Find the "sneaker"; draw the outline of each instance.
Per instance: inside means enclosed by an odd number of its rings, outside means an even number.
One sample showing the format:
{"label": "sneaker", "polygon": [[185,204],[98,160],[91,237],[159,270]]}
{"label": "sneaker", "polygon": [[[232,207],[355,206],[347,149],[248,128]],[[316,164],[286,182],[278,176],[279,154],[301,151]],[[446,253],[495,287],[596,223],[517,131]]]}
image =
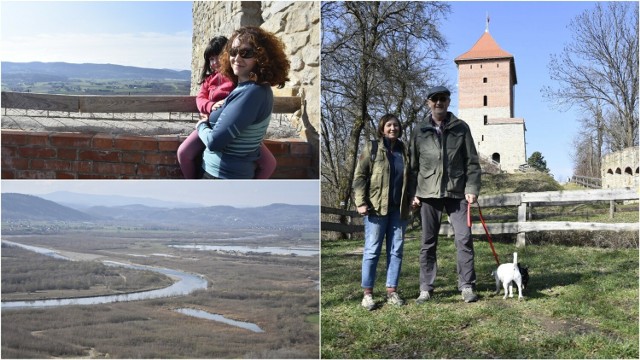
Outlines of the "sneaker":
{"label": "sneaker", "polygon": [[462,297],[465,303],[475,302],[478,300],[478,296],[476,295],[471,287],[466,287],[462,289]]}
{"label": "sneaker", "polygon": [[375,303],[371,294],[365,294],[361,303],[361,306],[370,311],[375,307]]}
{"label": "sneaker", "polygon": [[416,301],[417,304],[421,304],[431,299],[431,292],[427,291],[420,291],[420,294]]}
{"label": "sneaker", "polygon": [[392,292],[387,294],[387,304],[398,306],[402,306],[404,303],[404,302],[397,293],[398,292]]}

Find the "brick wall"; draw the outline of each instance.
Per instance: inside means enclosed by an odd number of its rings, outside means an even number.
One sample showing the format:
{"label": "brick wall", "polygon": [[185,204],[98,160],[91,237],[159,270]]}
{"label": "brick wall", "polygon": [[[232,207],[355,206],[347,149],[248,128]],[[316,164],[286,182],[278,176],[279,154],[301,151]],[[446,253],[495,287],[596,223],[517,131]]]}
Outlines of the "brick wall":
{"label": "brick wall", "polygon": [[[178,179],[183,177],[177,162],[176,151],[185,136],[138,136],[76,133],[28,132],[17,130],[1,130],[1,179]],[[317,171],[312,164],[311,146],[303,140],[264,140],[267,146],[276,157],[278,165],[272,179],[304,179],[317,178]]]}

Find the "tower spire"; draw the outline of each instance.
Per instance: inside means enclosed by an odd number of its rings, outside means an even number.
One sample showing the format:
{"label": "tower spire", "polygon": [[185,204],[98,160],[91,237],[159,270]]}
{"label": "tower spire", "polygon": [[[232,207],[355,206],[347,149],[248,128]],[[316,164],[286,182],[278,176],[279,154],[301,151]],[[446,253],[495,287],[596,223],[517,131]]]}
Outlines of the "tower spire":
{"label": "tower spire", "polygon": [[486,14],[486,25],[485,32],[489,33],[489,26],[490,18],[488,12]]}

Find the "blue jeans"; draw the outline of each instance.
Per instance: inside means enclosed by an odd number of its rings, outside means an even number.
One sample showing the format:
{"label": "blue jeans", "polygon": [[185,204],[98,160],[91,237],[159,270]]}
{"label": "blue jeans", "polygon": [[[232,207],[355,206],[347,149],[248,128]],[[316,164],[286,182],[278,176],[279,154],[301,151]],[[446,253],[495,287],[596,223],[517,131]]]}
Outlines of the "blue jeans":
{"label": "blue jeans", "polygon": [[386,287],[391,288],[397,288],[401,268],[403,253],[404,235],[406,227],[406,221],[400,218],[400,209],[390,209],[386,216],[378,216],[370,215],[364,217],[365,231],[365,244],[363,253],[362,270],[362,288],[373,288],[375,281],[377,264],[380,257],[383,240],[386,237],[387,274]]}

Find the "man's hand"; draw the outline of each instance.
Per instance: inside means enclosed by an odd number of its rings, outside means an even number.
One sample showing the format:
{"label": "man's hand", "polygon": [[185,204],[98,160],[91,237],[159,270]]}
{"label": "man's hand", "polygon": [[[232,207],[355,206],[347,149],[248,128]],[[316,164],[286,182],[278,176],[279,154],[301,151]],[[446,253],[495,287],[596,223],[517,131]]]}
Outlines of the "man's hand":
{"label": "man's hand", "polygon": [[477,200],[477,196],[474,194],[465,194],[465,198],[468,202],[468,203],[472,204],[476,202]]}

